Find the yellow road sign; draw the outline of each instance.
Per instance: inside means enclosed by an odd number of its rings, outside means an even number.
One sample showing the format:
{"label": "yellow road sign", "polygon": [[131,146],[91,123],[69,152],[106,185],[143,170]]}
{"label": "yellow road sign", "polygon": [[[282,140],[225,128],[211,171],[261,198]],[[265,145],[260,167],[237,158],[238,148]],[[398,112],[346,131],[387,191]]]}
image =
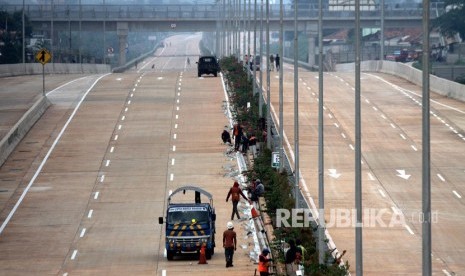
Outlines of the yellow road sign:
{"label": "yellow road sign", "polygon": [[50,61],[52,56],[51,55],[48,51],[47,49],[43,48],[37,52],[36,56],[35,56],[37,61],[38,61],[43,65],[44,65]]}

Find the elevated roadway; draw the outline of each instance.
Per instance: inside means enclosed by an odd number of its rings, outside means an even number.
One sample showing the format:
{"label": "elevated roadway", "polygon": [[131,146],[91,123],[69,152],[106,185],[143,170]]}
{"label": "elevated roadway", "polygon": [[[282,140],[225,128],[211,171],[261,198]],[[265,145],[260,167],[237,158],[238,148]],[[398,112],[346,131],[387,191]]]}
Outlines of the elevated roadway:
{"label": "elevated roadway", "polygon": [[[199,36],[176,36],[172,45],[127,73],[91,76],[48,95],[53,104],[0,169],[0,220],[4,225],[0,234],[0,272],[10,275],[38,274],[79,275],[103,274],[173,275],[188,274],[199,275],[251,275],[256,267],[247,259],[248,248],[241,222],[236,221],[241,246],[236,253],[237,262],[233,269],[226,269],[218,234],[216,252],[209,264],[201,267],[188,258],[168,263],[164,257],[162,227],[156,224],[156,217],[162,215],[167,192],[186,183],[197,183],[214,194],[218,215],[218,233],[222,232],[230,214],[230,206],[223,201],[232,179],[223,177],[236,163],[224,154],[225,148],[219,141],[219,134],[227,121],[222,107],[224,98],[220,78],[209,77],[197,78],[191,57],[192,68],[186,65],[186,53],[193,53],[198,44]],[[379,73],[363,73],[362,78],[362,167],[364,222],[364,271],[366,275],[421,275],[421,88],[401,78]],[[464,223],[465,167],[462,160],[464,155],[465,103],[432,94],[432,156],[433,270],[435,275],[465,275],[462,257],[465,242]],[[334,72],[324,74],[325,96],[325,207],[329,232],[339,251],[348,250],[343,259],[349,262],[352,275],[355,267],[354,190],[354,73]],[[301,70],[299,74],[300,167],[302,174],[301,190],[306,199],[318,202],[317,122],[318,74]],[[291,156],[293,145],[293,76],[291,67],[285,65],[284,121],[287,152]],[[278,73],[272,72],[271,98],[275,119],[278,111]],[[19,206],[6,224],[9,214],[21,199]],[[70,116],[79,102],[79,108],[68,123]],[[24,198],[19,197],[29,188]]]}
{"label": "elevated roadway", "polygon": [[[55,29],[68,29],[71,23],[76,29],[79,22],[81,30],[96,30],[101,29],[104,21],[106,31],[116,31],[118,22],[128,22],[130,31],[144,30],[161,32],[168,31],[216,31],[217,25],[223,23],[232,28],[231,20],[244,21],[243,5],[236,13],[220,5],[155,5],[151,4],[143,5],[72,5],[54,4],[53,6],[47,5],[25,5],[24,9],[26,14],[36,30],[50,30],[52,22]],[[384,13],[385,19],[385,27],[408,27],[421,26],[422,18],[422,11],[421,7],[386,5]],[[324,28],[345,28],[354,24],[355,14],[353,5],[327,5],[323,6],[323,22]],[[379,5],[370,5],[361,7],[361,27],[380,27],[381,10]],[[311,5],[299,6],[298,17],[299,25],[308,26],[318,24],[318,6]],[[294,28],[294,11],[293,6],[288,4],[284,6],[283,12],[285,28]],[[279,5],[270,5],[270,29],[279,30]],[[432,19],[443,12],[443,3],[432,3]],[[4,5],[3,9],[10,12],[22,10],[23,5]],[[252,21],[254,16],[253,5],[251,5]],[[257,11],[258,16],[261,11]]]}
{"label": "elevated roadway", "polygon": [[[421,249],[421,224],[423,217],[421,211],[421,179],[422,173],[421,144],[421,88],[403,79],[390,75],[375,73],[362,73],[362,173],[364,226],[363,231],[364,273],[368,275],[420,275],[422,270]],[[465,103],[445,97],[432,94],[431,120],[432,198],[433,222],[432,226],[433,268],[435,275],[459,275],[465,272],[461,257],[465,236],[460,232],[464,225],[463,202],[465,167],[461,159],[465,152],[465,116]],[[324,73],[324,93],[325,162],[325,216],[328,229],[339,251],[347,250],[345,257],[352,265],[351,272],[355,272],[355,189],[354,158],[355,133],[354,73]],[[303,180],[300,186],[309,203],[311,198],[318,203],[318,142],[317,138],[318,120],[318,73],[301,70],[299,74],[299,120],[300,168]],[[284,79],[284,126],[286,136],[285,146],[293,161],[294,130],[294,113],[293,76],[291,66],[286,66]],[[278,87],[278,72],[272,72],[271,98],[276,122],[279,102]]]}
{"label": "elevated roadway", "polygon": [[[244,226],[248,221],[234,221],[238,235],[238,247],[233,268],[226,271],[221,237],[231,213],[231,204],[225,202],[226,195],[233,182],[232,178],[226,177],[237,164],[234,158],[225,155],[227,147],[220,142],[220,132],[229,122],[223,111],[224,93],[220,78],[208,77],[198,78],[194,66],[188,67],[184,53],[198,51],[199,37],[172,37],[173,47],[168,47],[124,74],[88,76],[47,94],[53,104],[31,130],[0,170],[1,196],[0,275],[93,275],[97,274],[120,275],[216,275],[221,273],[231,275],[251,275],[256,267],[249,259],[249,250],[253,250],[253,240],[247,237]],[[217,215],[216,253],[207,265],[199,266],[196,258],[183,258],[168,263],[164,254],[164,227],[158,224],[157,218],[164,215],[166,198],[170,190],[186,184],[197,184],[213,194]],[[179,52],[181,57],[172,57]]]}

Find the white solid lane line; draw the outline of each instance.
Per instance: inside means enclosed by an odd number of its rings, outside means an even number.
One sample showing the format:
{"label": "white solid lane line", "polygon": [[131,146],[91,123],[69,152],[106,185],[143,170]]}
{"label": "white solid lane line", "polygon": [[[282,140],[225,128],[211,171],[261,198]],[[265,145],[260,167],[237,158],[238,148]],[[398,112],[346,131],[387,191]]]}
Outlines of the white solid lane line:
{"label": "white solid lane line", "polygon": [[23,192],[11,211],[10,212],[7,217],[4,221],[0,228],[0,234],[2,233],[6,226],[9,222],[26,195],[33,184],[42,170],[43,167],[56,146],[58,142],[61,138],[63,134],[72,120],[86,97],[99,80],[108,75],[111,75],[109,73],[99,77],[89,88],[84,94],[81,99],[76,106],[65,124],[58,135],[47,153],[27,186],[23,191]]}

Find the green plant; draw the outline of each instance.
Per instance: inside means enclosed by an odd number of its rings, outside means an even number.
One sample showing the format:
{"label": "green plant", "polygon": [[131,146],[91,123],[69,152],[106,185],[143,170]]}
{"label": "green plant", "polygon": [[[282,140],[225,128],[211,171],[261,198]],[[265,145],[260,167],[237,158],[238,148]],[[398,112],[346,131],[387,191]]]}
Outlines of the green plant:
{"label": "green plant", "polygon": [[[252,84],[240,62],[235,57],[231,56],[220,59],[220,64],[225,80],[233,107],[234,120],[241,122],[246,131],[255,131],[259,129],[258,120],[258,96],[253,94]],[[330,253],[325,251],[326,258],[324,264],[319,264],[318,259],[317,240],[315,236],[313,227],[301,227],[297,228],[287,227],[274,227],[274,234],[275,238],[271,245],[275,260],[284,263],[284,253],[281,245],[283,241],[287,241],[299,238],[306,249],[304,265],[306,275],[323,275],[342,276],[348,274],[349,263],[342,266],[335,264]],[[259,156],[254,159],[253,167],[247,172],[248,179],[255,179],[259,178],[265,185],[265,198],[267,206],[267,213],[271,218],[272,221],[276,221],[276,215],[277,209],[281,209],[292,210],[295,203],[292,193],[288,172],[284,171],[280,172],[271,167],[272,151],[264,147]],[[250,103],[249,108],[247,103]]]}

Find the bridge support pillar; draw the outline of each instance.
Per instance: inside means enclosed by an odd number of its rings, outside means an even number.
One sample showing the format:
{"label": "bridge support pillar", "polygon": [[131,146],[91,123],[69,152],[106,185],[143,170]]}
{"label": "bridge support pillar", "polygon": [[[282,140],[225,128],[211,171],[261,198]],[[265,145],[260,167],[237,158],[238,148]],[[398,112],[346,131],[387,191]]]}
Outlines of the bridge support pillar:
{"label": "bridge support pillar", "polygon": [[316,44],[316,40],[317,34],[312,32],[309,32],[308,35],[308,63],[310,66],[314,66],[315,64],[315,57],[317,53]]}
{"label": "bridge support pillar", "polygon": [[125,64],[126,62],[126,54],[128,46],[127,39],[128,34],[129,30],[127,22],[117,22],[117,33],[119,40],[119,65],[121,66]]}

